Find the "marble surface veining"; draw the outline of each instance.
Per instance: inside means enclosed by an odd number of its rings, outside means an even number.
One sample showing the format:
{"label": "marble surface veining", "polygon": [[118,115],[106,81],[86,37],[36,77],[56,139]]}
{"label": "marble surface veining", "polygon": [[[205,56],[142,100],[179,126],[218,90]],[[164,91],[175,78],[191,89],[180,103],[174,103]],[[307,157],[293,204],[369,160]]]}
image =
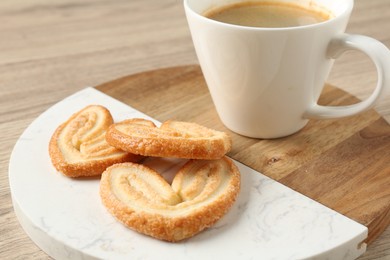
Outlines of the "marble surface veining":
{"label": "marble surface veining", "polygon": [[[87,179],[71,179],[57,172],[52,165],[48,153],[48,142],[56,127],[71,115],[89,104],[100,104],[106,106],[112,113],[115,121],[135,117],[151,118],[144,114],[92,88],[87,88],[80,91],[53,106],[34,121],[21,136],[16,145],[11,156],[9,171],[10,186],[15,211],[22,226],[33,241],[47,253],[57,259],[232,259],[354,259],[365,252],[365,244],[360,244],[367,237],[367,228],[352,220],[235,161],[240,170],[242,181],[240,194],[232,209],[218,222],[212,227],[190,239],[177,243],[164,242],[140,234],[125,227],[111,216],[102,205],[99,195],[99,178]],[[160,171],[167,179],[171,178],[175,171],[184,162],[180,160],[148,159],[146,163]]]}

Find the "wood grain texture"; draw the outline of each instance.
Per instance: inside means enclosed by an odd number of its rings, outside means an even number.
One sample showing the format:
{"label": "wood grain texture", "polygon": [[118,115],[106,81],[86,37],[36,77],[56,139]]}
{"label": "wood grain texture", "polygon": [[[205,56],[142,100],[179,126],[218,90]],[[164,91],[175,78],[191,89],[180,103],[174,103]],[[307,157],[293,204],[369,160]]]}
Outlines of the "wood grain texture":
{"label": "wood grain texture", "polygon": [[[369,245],[383,232],[390,223],[390,164],[389,160],[390,142],[390,125],[372,109],[359,115],[337,120],[311,120],[307,126],[299,132],[288,137],[270,140],[253,139],[244,137],[234,133],[225,128],[217,116],[199,66],[195,65],[161,69],[137,74],[109,82],[95,88],[163,122],[169,119],[195,122],[212,128],[229,132],[233,140],[233,147],[229,156],[297,191],[347,216],[368,227],[369,233],[366,241]],[[334,106],[351,104],[359,101],[349,94],[334,87],[327,85],[320,99],[321,104]]]}
{"label": "wood grain texture", "polygon": [[[197,63],[196,57],[185,18],[181,0],[118,0],[114,1],[106,0],[36,0],[32,1],[20,0],[0,1],[0,175],[0,259],[51,259],[33,243],[21,228],[13,211],[8,181],[8,162],[15,142],[27,126],[40,114],[55,103],[69,95],[87,86],[95,86],[114,79],[139,72],[172,66]],[[375,66],[363,55],[355,52],[347,52],[336,62],[329,79],[330,84],[337,86],[361,99],[368,96],[374,87],[376,80]],[[378,39],[390,48],[390,0],[355,0],[355,6],[346,32],[367,35]],[[360,259],[381,259],[390,258],[390,227],[369,246],[367,252]],[[390,118],[390,96],[383,99],[375,108],[378,113],[389,122]],[[198,119],[205,123],[215,121],[216,115],[206,107],[193,107],[206,113]],[[242,140],[240,144],[236,144],[236,149],[252,145],[252,140]],[[166,119],[170,116],[169,112],[162,111]],[[155,112],[160,108],[150,104]],[[201,100],[209,97],[200,95]],[[192,113],[191,109],[187,109],[187,113]],[[176,97],[184,98],[178,93]]]}

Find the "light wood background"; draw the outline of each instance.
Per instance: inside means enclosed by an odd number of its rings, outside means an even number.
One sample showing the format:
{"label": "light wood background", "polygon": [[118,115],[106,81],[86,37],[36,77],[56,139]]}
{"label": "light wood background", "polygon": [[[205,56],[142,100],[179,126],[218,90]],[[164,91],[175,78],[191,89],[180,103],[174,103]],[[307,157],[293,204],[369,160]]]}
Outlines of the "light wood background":
{"label": "light wood background", "polygon": [[[55,103],[85,86],[95,86],[119,77],[152,69],[198,63],[195,54],[185,18],[181,0],[87,0],[83,1],[71,0],[1,0],[0,5],[0,241],[0,259],[51,259],[36,246],[23,231],[18,222],[13,211],[8,182],[8,163],[13,146],[24,129],[40,114]],[[368,96],[373,89],[376,82],[376,74],[374,66],[364,55],[356,52],[349,52],[337,60],[328,82],[362,99]],[[355,0],[355,6],[347,32],[366,35],[377,38],[390,48],[390,0]],[[366,253],[359,259],[390,259],[390,226],[379,238],[370,245]],[[390,123],[390,95],[381,100],[375,109]]]}

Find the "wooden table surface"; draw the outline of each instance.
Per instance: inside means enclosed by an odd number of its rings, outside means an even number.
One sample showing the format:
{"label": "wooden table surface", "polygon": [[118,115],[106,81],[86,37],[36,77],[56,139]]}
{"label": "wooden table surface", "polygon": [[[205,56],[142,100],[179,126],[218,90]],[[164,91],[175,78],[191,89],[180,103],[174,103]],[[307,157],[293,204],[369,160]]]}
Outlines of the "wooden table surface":
{"label": "wooden table surface", "polygon": [[[122,76],[159,68],[198,63],[196,57],[185,18],[181,0],[133,0],[129,1],[89,0],[82,1],[70,0],[15,0],[0,2],[0,169],[0,259],[51,259],[32,242],[20,226],[13,211],[8,181],[8,163],[13,146],[26,127],[38,116],[55,103],[78,90],[88,86],[95,86]],[[374,66],[365,55],[355,52],[348,52],[336,61],[328,82],[345,90],[361,99],[367,97],[373,89],[377,79]],[[347,32],[375,37],[390,48],[390,0],[355,0],[355,6]],[[367,251],[360,259],[390,259],[390,227],[368,247]],[[390,95],[380,100],[375,109],[390,123]]]}

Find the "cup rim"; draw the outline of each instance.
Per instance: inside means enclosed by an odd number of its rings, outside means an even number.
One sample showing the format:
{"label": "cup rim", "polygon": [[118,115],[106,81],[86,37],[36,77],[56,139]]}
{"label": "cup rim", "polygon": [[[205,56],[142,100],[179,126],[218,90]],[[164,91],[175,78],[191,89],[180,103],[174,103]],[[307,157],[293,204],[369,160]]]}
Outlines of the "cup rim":
{"label": "cup rim", "polygon": [[209,23],[221,26],[228,28],[245,30],[262,31],[291,31],[304,30],[311,29],[328,25],[332,24],[343,18],[345,15],[349,15],[352,11],[354,4],[354,0],[344,0],[350,3],[341,13],[332,18],[322,22],[306,25],[287,27],[255,27],[240,25],[233,24],[217,21],[206,17],[195,11],[190,7],[188,2],[192,0],[183,0],[184,7],[186,12],[189,12],[196,16],[197,18]]}

